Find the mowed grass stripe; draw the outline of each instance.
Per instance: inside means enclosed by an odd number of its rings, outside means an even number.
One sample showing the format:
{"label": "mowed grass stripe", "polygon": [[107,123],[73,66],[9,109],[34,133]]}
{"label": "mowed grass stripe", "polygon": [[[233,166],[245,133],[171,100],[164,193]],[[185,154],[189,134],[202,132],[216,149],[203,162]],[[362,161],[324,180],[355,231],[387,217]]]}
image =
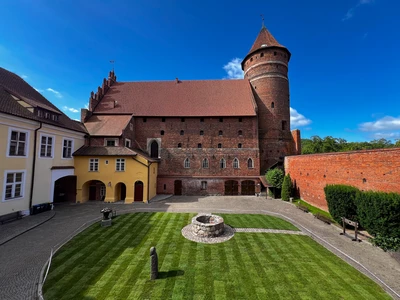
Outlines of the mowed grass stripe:
{"label": "mowed grass stripe", "polygon": [[297,227],[290,223],[284,220],[274,216],[259,214],[218,214],[223,217],[226,224],[235,228],[259,228],[272,229],[287,230],[291,230],[300,231]]}

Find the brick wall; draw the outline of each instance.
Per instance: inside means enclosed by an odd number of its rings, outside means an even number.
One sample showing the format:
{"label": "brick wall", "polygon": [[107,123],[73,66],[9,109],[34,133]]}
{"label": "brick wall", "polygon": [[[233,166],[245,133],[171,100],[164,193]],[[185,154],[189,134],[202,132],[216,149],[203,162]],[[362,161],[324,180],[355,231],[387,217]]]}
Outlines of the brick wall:
{"label": "brick wall", "polygon": [[362,190],[370,190],[400,193],[400,148],[388,149],[356,151],[340,153],[334,153],[307,155],[291,156],[285,158],[285,172],[290,174],[292,179],[296,184],[299,190],[301,198],[313,205],[321,208],[327,210],[327,205],[323,189],[328,184],[344,184],[354,186]]}

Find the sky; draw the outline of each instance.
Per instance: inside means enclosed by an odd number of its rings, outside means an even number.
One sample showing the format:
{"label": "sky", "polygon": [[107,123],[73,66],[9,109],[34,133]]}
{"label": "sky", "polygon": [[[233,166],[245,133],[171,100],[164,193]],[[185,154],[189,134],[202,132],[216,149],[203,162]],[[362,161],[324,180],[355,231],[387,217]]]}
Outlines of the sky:
{"label": "sky", "polygon": [[310,0],[208,1],[133,0],[129,1],[103,0],[80,1],[74,0],[1,0],[2,16],[0,20],[0,66],[18,74],[73,119],[80,119],[80,109],[86,107],[91,90],[95,92],[114,65],[117,81],[182,80],[232,79],[243,78],[240,63],[249,51],[261,28],[262,20],[260,14],[264,15],[265,25],[275,38],[291,52],[289,72],[291,110],[291,129],[300,129],[303,138],[332,136],[350,141],[368,141],[381,138],[400,139],[400,54],[400,0],[336,0],[332,1]]}

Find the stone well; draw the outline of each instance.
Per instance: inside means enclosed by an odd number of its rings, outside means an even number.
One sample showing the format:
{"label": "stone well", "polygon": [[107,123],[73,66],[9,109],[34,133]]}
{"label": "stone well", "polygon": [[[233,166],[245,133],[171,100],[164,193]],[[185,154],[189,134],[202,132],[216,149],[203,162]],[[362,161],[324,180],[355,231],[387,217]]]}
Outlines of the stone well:
{"label": "stone well", "polygon": [[206,214],[201,214],[203,215],[198,215],[192,218],[192,225],[193,233],[198,236],[201,237],[217,237],[223,234],[224,232],[224,219],[221,217],[216,215]]}

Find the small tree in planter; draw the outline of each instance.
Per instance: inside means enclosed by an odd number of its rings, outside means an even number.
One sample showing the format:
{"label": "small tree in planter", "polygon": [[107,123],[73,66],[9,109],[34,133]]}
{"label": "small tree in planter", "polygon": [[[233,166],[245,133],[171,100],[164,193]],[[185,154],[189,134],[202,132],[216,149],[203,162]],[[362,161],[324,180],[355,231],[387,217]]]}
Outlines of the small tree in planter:
{"label": "small tree in planter", "polygon": [[274,194],[275,198],[280,196],[280,192],[281,190],[284,177],[284,174],[282,170],[280,169],[269,169],[266,174],[266,178],[269,184],[271,184],[274,188]]}
{"label": "small tree in planter", "polygon": [[291,198],[292,187],[292,183],[291,179],[290,174],[286,174],[288,175],[285,175],[283,180],[282,187],[282,191],[281,196],[282,200],[287,201],[289,201],[290,196]]}

